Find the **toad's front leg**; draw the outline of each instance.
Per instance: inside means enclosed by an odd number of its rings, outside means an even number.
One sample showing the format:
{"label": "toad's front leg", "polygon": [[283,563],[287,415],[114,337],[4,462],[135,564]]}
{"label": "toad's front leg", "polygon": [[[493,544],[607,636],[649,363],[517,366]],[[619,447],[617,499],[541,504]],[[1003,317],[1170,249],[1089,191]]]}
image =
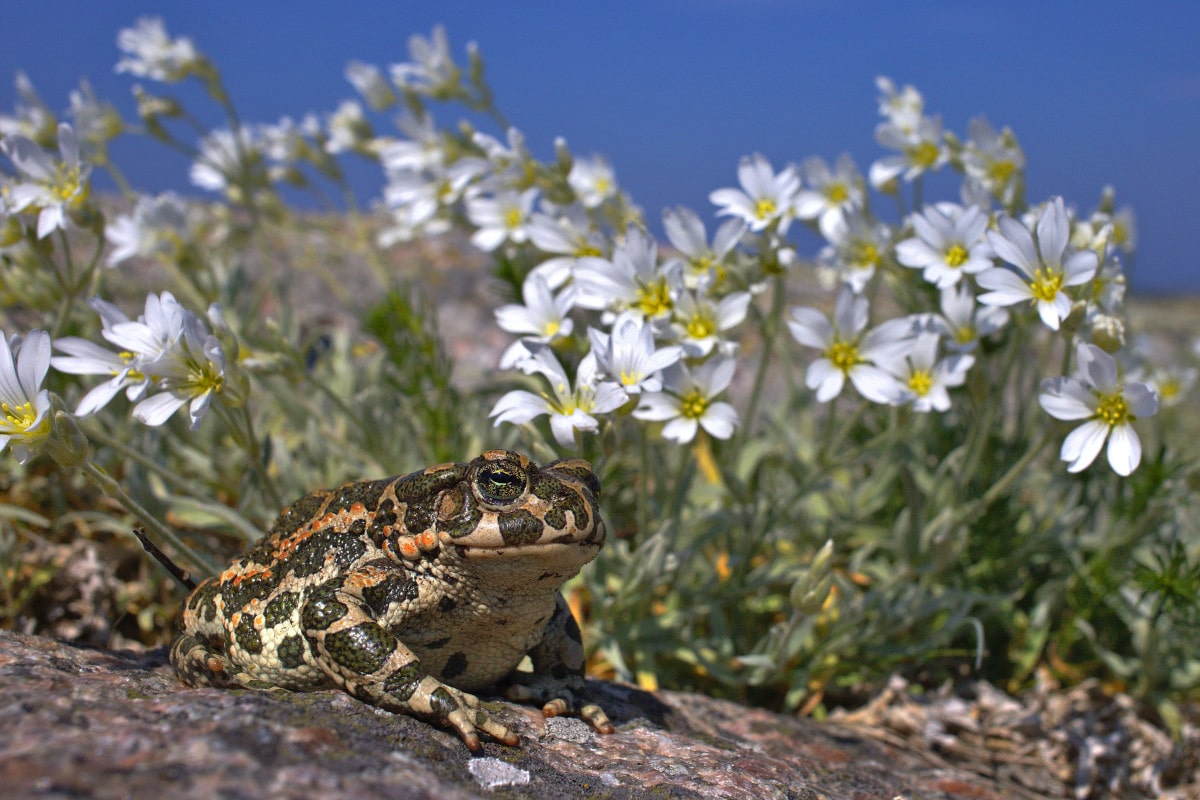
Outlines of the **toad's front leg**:
{"label": "toad's front leg", "polygon": [[615,728],[599,704],[587,702],[584,677],[585,657],[580,630],[564,597],[559,593],[554,611],[539,642],[529,653],[534,670],[532,674],[515,671],[510,674],[506,694],[510,699],[526,703],[541,704],[544,716],[572,714],[581,717],[600,733],[613,733]]}
{"label": "toad's front leg", "polygon": [[472,752],[480,749],[479,730],[512,747],[521,741],[516,734],[491,717],[474,695],[444,684],[426,673],[411,650],[376,622],[362,594],[363,581],[336,578],[311,590],[301,615],[301,622],[319,666],[335,683],[357,698],[385,709],[418,717],[455,730]]}

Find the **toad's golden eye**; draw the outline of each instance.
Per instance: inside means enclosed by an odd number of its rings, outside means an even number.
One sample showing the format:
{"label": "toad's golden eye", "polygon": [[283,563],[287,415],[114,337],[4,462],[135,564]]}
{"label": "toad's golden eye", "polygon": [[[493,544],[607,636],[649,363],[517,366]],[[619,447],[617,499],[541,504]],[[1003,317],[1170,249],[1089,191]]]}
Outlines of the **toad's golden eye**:
{"label": "toad's golden eye", "polygon": [[524,471],[510,464],[493,464],[484,466],[478,472],[475,483],[480,496],[487,502],[499,504],[509,503],[519,497],[525,490],[527,483],[527,477]]}

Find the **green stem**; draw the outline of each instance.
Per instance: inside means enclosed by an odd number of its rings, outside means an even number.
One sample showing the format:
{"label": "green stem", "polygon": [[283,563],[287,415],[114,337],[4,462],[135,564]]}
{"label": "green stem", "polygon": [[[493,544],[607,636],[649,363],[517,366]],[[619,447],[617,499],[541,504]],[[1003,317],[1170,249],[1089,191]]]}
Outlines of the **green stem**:
{"label": "green stem", "polygon": [[187,547],[172,530],[162,523],[123,489],[117,481],[112,478],[100,467],[89,461],[80,466],[85,475],[91,480],[106,494],[114,498],[141,523],[164,541],[168,543],[206,577],[217,575],[220,571],[220,566]]}
{"label": "green stem", "polygon": [[222,403],[214,403],[213,406],[232,435],[235,441],[247,456],[251,469],[254,473],[269,503],[276,509],[282,509],[284,505],[279,490],[264,461],[263,453],[254,430],[253,422],[245,405],[239,406],[236,414],[228,407]]}
{"label": "green stem", "polygon": [[120,439],[90,427],[86,432],[87,438],[115,451],[123,457],[132,461],[148,471],[153,473],[178,490],[194,496],[203,496],[200,492],[181,477],[177,471],[168,469],[150,458],[140,451],[130,446]]}
{"label": "green stem", "polygon": [[639,475],[636,483],[637,491],[637,507],[635,511],[635,516],[639,541],[645,541],[645,537],[649,535],[649,483],[650,465],[649,442],[645,426],[638,426],[639,454]]}
{"label": "green stem", "polygon": [[[1028,451],[1019,459],[979,498],[975,502],[962,506],[950,516],[951,525],[966,524],[978,519],[998,500],[1011,489],[1012,484],[1020,477],[1024,475],[1028,468],[1051,438],[1049,434],[1045,434],[1032,445]],[[938,520],[934,519],[929,525]]]}
{"label": "green stem", "polygon": [[758,407],[766,380],[774,343],[779,327],[779,323],[783,313],[786,295],[783,276],[779,275],[774,278],[775,283],[771,307],[760,328],[763,338],[761,355],[757,366],[750,396],[747,406],[743,425],[738,430],[732,452],[740,452],[754,425]]}

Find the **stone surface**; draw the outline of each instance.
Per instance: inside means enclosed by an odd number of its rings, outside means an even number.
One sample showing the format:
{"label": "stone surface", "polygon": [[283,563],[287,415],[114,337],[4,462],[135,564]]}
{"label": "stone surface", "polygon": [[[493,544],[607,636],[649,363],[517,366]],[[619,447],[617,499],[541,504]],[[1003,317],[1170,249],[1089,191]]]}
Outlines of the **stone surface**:
{"label": "stone surface", "polygon": [[618,728],[615,734],[601,737],[572,720],[544,720],[537,710],[495,700],[494,710],[523,738],[519,749],[488,742],[474,759],[455,735],[411,718],[380,711],[337,691],[304,694],[185,688],[174,676],[163,649],[146,654],[92,649],[41,637],[0,631],[0,793],[7,797],[302,798],[329,796],[408,798],[771,798],[868,800],[1020,797],[978,776],[871,739],[853,728],[779,715],[701,696],[669,692],[649,693],[613,682],[593,685]]}

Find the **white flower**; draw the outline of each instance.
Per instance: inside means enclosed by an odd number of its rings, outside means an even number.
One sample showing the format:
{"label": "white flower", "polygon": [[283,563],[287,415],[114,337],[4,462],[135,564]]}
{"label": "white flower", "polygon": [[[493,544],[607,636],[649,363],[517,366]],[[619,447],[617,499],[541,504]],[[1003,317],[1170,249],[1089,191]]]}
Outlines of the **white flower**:
{"label": "white flower", "polygon": [[643,391],[654,392],[661,390],[662,383],[659,373],[668,366],[680,360],[684,350],[678,346],[656,348],[651,327],[639,314],[627,311],[618,316],[612,327],[612,334],[607,334],[594,328],[587,330],[597,364],[629,394],[637,394]]}
{"label": "white flower", "polygon": [[963,385],[967,372],[974,363],[974,356],[955,354],[941,360],[937,358],[940,337],[934,333],[923,333],[915,336],[906,352],[893,352],[890,358],[880,359],[878,363],[898,379],[905,393],[905,399],[910,401],[914,410],[923,413],[934,411],[943,412],[949,409],[951,404],[948,389]]}
{"label": "white flower", "polygon": [[521,285],[524,304],[507,304],[496,310],[495,315],[499,326],[504,330],[525,337],[506,349],[500,360],[500,368],[505,369],[517,366],[531,355],[526,344],[527,340],[548,344],[570,335],[573,330],[573,322],[568,315],[573,305],[574,291],[570,286],[555,297],[544,277],[532,272]]}
{"label": "white flower", "polygon": [[924,105],[923,97],[917,89],[911,85],[905,85],[902,90],[897,91],[894,82],[886,76],[876,76],[875,83],[880,92],[878,113],[900,129],[913,129],[922,116]]}
{"label": "white flower", "polygon": [[886,257],[891,239],[889,226],[855,210],[837,219],[830,226],[830,245],[822,249],[818,255],[818,261],[822,266],[831,269],[857,293],[861,293]]}
{"label": "white flower", "polygon": [[446,162],[445,143],[433,115],[427,113],[420,116],[404,115],[398,120],[397,125],[407,138],[388,142],[379,148],[380,160],[387,173],[411,170],[440,170]]}
{"label": "white flower", "polygon": [[679,341],[688,357],[706,357],[720,341],[719,335],[740,325],[745,318],[751,299],[750,293],[745,291],[732,293],[717,301],[701,291],[687,290],[678,294],[672,314],[671,325],[675,338]]}
{"label": "white flower", "polygon": [[664,438],[682,444],[693,441],[700,427],[717,439],[729,439],[738,423],[737,411],[727,402],[713,401],[730,385],[736,366],[735,359],[728,357],[717,357],[691,369],[681,361],[666,369],[665,388],[660,392],[643,395],[633,413],[633,417],[647,421],[666,421],[662,434]]}
{"label": "white flower", "polygon": [[787,167],[776,174],[768,160],[759,154],[741,159],[738,170],[738,178],[741,189],[725,188],[715,190],[709,194],[710,202],[721,207],[716,214],[732,216],[744,220],[753,232],[761,231],[776,223],[780,232],[785,232],[794,214],[794,205],[800,186],[800,178],[792,166]]}
{"label": "white flower", "polygon": [[127,55],[116,64],[116,73],[127,72],[135,76],[168,82],[180,81],[198,68],[203,60],[190,39],[183,37],[172,39],[168,36],[163,21],[159,18],[144,17],[138,20],[136,27],[123,29],[118,34],[117,43],[120,50]]}
{"label": "white flower", "polygon": [[1095,276],[1099,256],[1092,250],[1071,251],[1068,247],[1070,229],[1069,220],[1061,197],[1054,197],[1042,210],[1036,226],[1037,244],[1026,226],[1006,215],[1001,215],[998,221],[999,232],[989,231],[987,240],[998,256],[1014,266],[1017,271],[994,267],[977,274],[977,281],[982,288],[992,290],[978,298],[982,303],[1005,306],[1026,301],[1033,301],[1044,324],[1056,331],[1071,311],[1071,299],[1063,289],[1087,283]]}
{"label": "white flower", "polygon": [[[147,295],[144,314],[132,322],[112,304],[95,298],[89,303],[102,316],[102,337],[119,349],[113,353],[82,339],[70,337],[55,343],[58,349],[68,355],[53,358],[55,369],[73,374],[95,374],[111,376],[109,380],[91,390],[81,401],[76,414],[86,415],[102,408],[124,387],[129,400],[138,400],[132,415],[145,424],[157,427],[183,405],[190,404],[191,427],[195,428],[204,416],[214,395],[223,388],[225,363],[221,345],[209,332],[203,320],[179,304],[169,291],[160,295]],[[161,393],[146,396],[151,389],[158,389]]]}
{"label": "white flower", "polygon": [[1178,405],[1197,383],[1198,369],[1190,367],[1155,367],[1145,378],[1144,383],[1156,393],[1162,407],[1166,408]]}
{"label": "white flower", "polygon": [[908,128],[908,120],[901,123],[894,120],[879,124],[876,131],[876,140],[881,146],[901,151],[897,154],[881,158],[871,165],[868,175],[870,183],[878,189],[882,189],[898,177],[910,182],[928,171],[936,171],[948,161],[948,154],[943,141],[942,124],[940,118],[920,117],[913,128]]}
{"label": "white flower", "polygon": [[229,129],[219,129],[211,132],[202,139],[197,156],[189,171],[189,178],[194,185],[210,191],[227,192],[251,176],[261,179],[266,178],[261,169],[261,154],[250,130],[242,126],[237,136]]}
{"label": "white flower", "polygon": [[905,266],[923,270],[923,278],[941,289],[958,283],[964,273],[974,274],[993,267],[992,252],[984,237],[989,221],[987,211],[977,206],[966,208],[950,203],[941,203],[925,207],[923,213],[913,214],[911,221],[917,235],[896,244],[896,259]]}
{"label": "white flower", "polygon": [[986,119],[981,117],[970,120],[968,131],[968,138],[962,153],[963,167],[969,181],[980,187],[1005,206],[1012,206],[1022,189],[1025,157],[1011,129],[1005,128],[998,134]]}
{"label": "white flower", "polygon": [[941,303],[942,315],[935,318],[935,330],[947,338],[947,348],[960,352],[971,352],[977,347],[979,340],[1003,328],[1009,322],[1009,314],[1004,308],[993,306],[981,306],[976,303],[969,286],[965,281],[941,290]]}
{"label": "white flower", "polygon": [[823,356],[811,364],[806,373],[806,386],[816,391],[817,402],[828,402],[840,394],[847,378],[864,398],[876,403],[895,404],[904,400],[903,391],[893,376],[872,361],[889,361],[897,350],[903,352],[912,334],[912,324],[906,320],[894,320],[870,331],[866,331],[868,320],[868,300],[844,285],[837,297],[833,325],[817,308],[795,307],[786,323],[790,331],[799,344],[820,350]]}
{"label": "white flower", "polygon": [[57,117],[53,111],[40,96],[25,72],[18,70],[14,79],[14,87],[21,100],[15,106],[15,115],[0,114],[0,136],[21,135],[36,141],[43,141],[54,134],[57,124]]}
{"label": "white flower", "polygon": [[23,340],[18,336],[6,337],[0,331],[0,449],[10,445],[18,461],[23,464],[32,459],[40,443],[50,434],[52,426],[50,414],[51,407],[49,392],[41,387],[50,365],[51,343],[49,333],[35,329]]}
{"label": "white flower", "polygon": [[551,429],[556,440],[563,447],[576,447],[575,431],[597,432],[599,423],[593,414],[607,414],[627,403],[627,396],[615,382],[598,380],[596,360],[590,353],[580,363],[573,386],[549,347],[534,345],[527,371],[540,373],[549,380],[553,396],[521,390],[511,391],[500,398],[489,414],[497,426],[504,422],[520,425],[544,414],[549,414]]}
{"label": "white flower", "polygon": [[106,147],[108,142],[120,134],[124,128],[124,124],[119,113],[112,104],[100,101],[96,96],[90,83],[84,79],[78,88],[69,94],[70,106],[69,113],[73,121],[75,133],[82,144],[82,152],[95,152]]}
{"label": "white flower", "polygon": [[388,173],[388,183],[384,189],[384,200],[391,212],[393,225],[380,233],[379,239],[381,246],[387,247],[398,241],[410,241],[419,235],[432,236],[447,232],[451,226],[450,220],[438,213],[456,204],[469,187],[487,168],[487,162],[482,159],[463,158],[447,167],[420,171],[405,169]]}
{"label": "white flower", "polygon": [[443,26],[437,24],[428,39],[420,35],[410,36],[408,43],[410,62],[392,65],[390,69],[392,81],[403,89],[440,99],[450,99],[461,93],[460,81],[462,73],[450,54],[447,36]]}
{"label": "white flower", "polygon": [[527,189],[535,184],[539,165],[527,148],[524,136],[520,130],[510,126],[507,132],[507,145],[494,137],[479,131],[473,133],[472,142],[483,151],[485,157],[492,166],[494,182],[501,187],[516,189]]}
{"label": "white flower", "polygon": [[156,360],[146,363],[143,369],[157,378],[157,387],[164,390],[140,401],[133,409],[134,418],[149,426],[159,426],[184,405],[188,406],[190,427],[195,430],[209,409],[213,397],[223,389],[225,376],[225,360],[222,347],[216,337],[210,334],[202,320],[189,312],[179,318],[182,328],[173,345]]}
{"label": "white flower", "polygon": [[581,205],[573,204],[556,216],[538,212],[532,215],[527,227],[529,238],[538,249],[553,256],[537,265],[533,271],[544,277],[551,289],[556,289],[568,280],[580,266],[587,265],[590,269],[603,271],[608,263],[603,257],[608,246],[600,233],[590,230],[585,211]]}
{"label": "white flower", "polygon": [[171,191],[154,197],[140,196],[132,213],[120,215],[105,228],[105,237],[114,248],[109,255],[106,263],[111,267],[135,257],[169,256],[177,251],[188,227],[186,207],[180,197]]}
{"label": "white flower", "polygon": [[344,76],[363,97],[371,108],[377,111],[389,109],[396,101],[396,95],[377,66],[353,60],[346,65]]}
{"label": "white flower", "polygon": [[672,289],[681,282],[682,264],[676,260],[659,266],[657,262],[657,244],[651,236],[632,224],[627,229],[624,242],[615,249],[611,261],[592,259],[577,265],[574,274],[574,284],[577,288],[576,305],[584,308],[617,312],[628,309],[635,309],[648,319],[662,318],[669,314],[673,306]]}
{"label": "white flower", "polygon": [[815,157],[802,162],[801,171],[805,181],[810,188],[801,190],[796,197],[796,216],[803,220],[816,219],[822,235],[829,239],[834,238],[831,232],[848,211],[863,208],[865,197],[863,180],[852,158],[847,154],[842,154],[837,161],[835,171],[831,171],[825,160]]}
{"label": "white flower", "polygon": [[[64,337],[54,342],[55,349],[68,355],[52,357],[51,363],[58,371],[70,374],[111,376],[109,380],[96,386],[81,398],[75,412],[78,416],[86,416],[104,407],[121,389],[125,389],[127,398],[133,402],[145,395],[151,380],[135,368],[140,354],[136,351],[123,349],[119,352],[110,351],[88,340],[77,337]],[[101,315],[102,335],[105,339],[131,342],[139,346],[145,346],[152,340],[147,349],[156,358],[169,343],[169,332],[164,330],[146,337],[127,338],[113,331],[114,326],[131,322],[117,307],[99,298],[92,298],[88,303]],[[156,315],[157,319],[163,320],[162,315]],[[160,301],[154,298],[155,305]]]}
{"label": "white flower", "polygon": [[517,244],[525,242],[529,237],[528,224],[533,205],[538,193],[535,187],[522,192],[506,191],[491,197],[473,197],[466,200],[466,215],[477,228],[470,238],[473,245],[486,252],[490,252],[506,242]]}
{"label": "white flower", "polygon": [[1158,409],[1158,399],[1153,390],[1141,382],[1120,383],[1116,361],[1097,346],[1081,342],[1077,347],[1078,376],[1049,379],[1043,382],[1039,402],[1044,410],[1056,418],[1064,420],[1087,420],[1066,437],[1061,448],[1061,459],[1069,463],[1068,472],[1080,472],[1092,463],[1107,439],[1107,458],[1112,469],[1121,476],[1129,476],[1141,461],[1141,443],[1131,423],[1138,418],[1154,415]]}
{"label": "white flower", "polygon": [[617,187],[614,171],[605,158],[598,156],[575,159],[567,177],[568,183],[581,203],[586,208],[597,208],[616,193]]}
{"label": "white flower", "polygon": [[685,206],[674,209],[665,209],[663,213],[664,229],[671,244],[685,256],[684,285],[691,289],[706,289],[720,281],[728,257],[746,229],[746,223],[740,219],[728,219],[715,232],[711,246],[708,244],[705,226],[697,213]]}
{"label": "white flower", "polygon": [[327,153],[336,154],[347,151],[356,152],[369,152],[373,135],[373,131],[359,103],[354,100],[343,100],[335,111],[326,117],[326,129],[327,139],[324,146]]}
{"label": "white flower", "polygon": [[22,135],[8,135],[0,143],[0,147],[13,163],[21,179],[8,189],[10,212],[18,212],[29,209],[38,211],[37,233],[39,240],[58,228],[66,230],[69,225],[69,211],[82,205],[89,197],[91,165],[81,163],[75,133],[70,125],[62,122],[57,130],[61,160],[56,162],[32,140]]}

